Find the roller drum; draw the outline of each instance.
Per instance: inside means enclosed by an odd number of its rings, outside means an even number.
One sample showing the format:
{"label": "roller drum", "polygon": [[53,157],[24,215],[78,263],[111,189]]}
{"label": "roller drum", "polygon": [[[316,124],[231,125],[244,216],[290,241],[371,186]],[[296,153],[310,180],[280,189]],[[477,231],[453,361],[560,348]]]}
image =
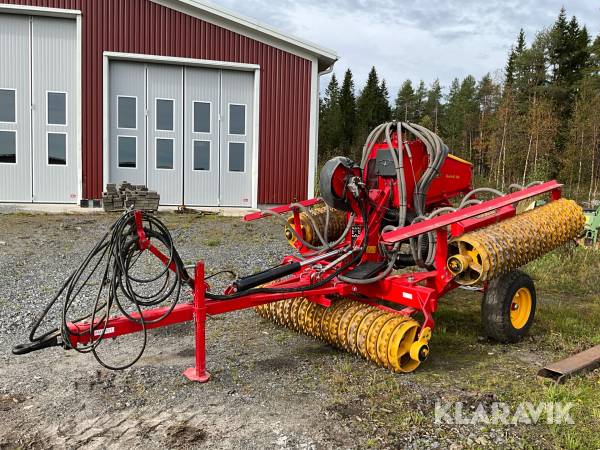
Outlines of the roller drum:
{"label": "roller drum", "polygon": [[354,353],[396,372],[410,372],[417,368],[422,360],[411,357],[411,346],[423,343],[417,342],[420,326],[413,318],[396,313],[383,311],[375,307],[361,302],[344,299],[335,299],[329,308],[313,302],[306,298],[301,297],[276,302],[256,307],[257,313],[262,317],[292,329],[323,340],[336,347]]}
{"label": "roller drum", "polygon": [[447,266],[457,283],[463,285],[472,285],[485,282],[517,268],[535,259],[577,237],[582,231],[585,221],[582,209],[573,200],[559,199],[511,218],[453,239],[449,242]]}

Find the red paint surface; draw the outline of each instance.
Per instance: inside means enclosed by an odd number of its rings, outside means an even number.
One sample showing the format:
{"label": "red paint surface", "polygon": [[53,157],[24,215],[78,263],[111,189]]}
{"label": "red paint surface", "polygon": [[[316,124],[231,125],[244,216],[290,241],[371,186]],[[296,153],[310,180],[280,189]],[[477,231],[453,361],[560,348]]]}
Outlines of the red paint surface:
{"label": "red paint surface", "polygon": [[83,198],[100,198],[102,189],[103,113],[103,51],[109,51],[257,64],[261,66],[258,203],[286,203],[307,198],[307,190],[311,68],[310,61],[225,29],[146,0],[2,0],[2,3],[80,10],[82,14],[83,82],[83,158]]}

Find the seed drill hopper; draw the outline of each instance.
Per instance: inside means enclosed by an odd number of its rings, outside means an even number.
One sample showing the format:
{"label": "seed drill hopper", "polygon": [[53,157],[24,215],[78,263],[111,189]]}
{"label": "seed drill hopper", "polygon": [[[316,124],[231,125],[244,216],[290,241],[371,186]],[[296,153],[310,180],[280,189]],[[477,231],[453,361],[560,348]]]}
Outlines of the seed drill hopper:
{"label": "seed drill hopper", "polygon": [[[99,346],[105,339],[143,331],[145,344],[146,330],[187,321],[195,322],[196,362],[183,373],[191,380],[208,381],[205,360],[205,325],[206,317],[252,307],[263,317],[361,356],[395,372],[411,372],[427,359],[435,324],[434,317],[440,298],[452,289],[467,286],[483,291],[481,322],[488,336],[501,342],[517,342],[532,326],[537,303],[533,280],[517,268],[574,238],[581,232],[585,220],[581,208],[572,201],[561,198],[561,185],[555,181],[510,187],[508,194],[491,189],[472,189],[472,164],[451,155],[442,140],[427,128],[411,123],[394,122],[380,125],[368,136],[359,165],[347,157],[336,157],[324,164],[319,185],[321,197],[247,215],[246,222],[277,215],[284,223],[284,233],[295,251],[282,259],[279,265],[235,280],[219,293],[212,290],[202,260],[189,275],[176,249],[170,233],[158,218],[140,211],[128,211],[120,217],[56,295],[32,330],[29,343],[15,347],[14,352],[20,354],[55,345],[83,352],[92,352],[107,368],[126,368],[141,356],[143,347],[130,364],[112,367],[98,357]],[[50,309],[60,300],[63,312],[61,325],[38,335],[36,331]],[[151,257],[161,262],[151,275],[140,271],[139,259]],[[543,206],[518,214],[518,205],[543,197],[549,201]],[[182,302],[180,291],[190,290],[194,301]]]}

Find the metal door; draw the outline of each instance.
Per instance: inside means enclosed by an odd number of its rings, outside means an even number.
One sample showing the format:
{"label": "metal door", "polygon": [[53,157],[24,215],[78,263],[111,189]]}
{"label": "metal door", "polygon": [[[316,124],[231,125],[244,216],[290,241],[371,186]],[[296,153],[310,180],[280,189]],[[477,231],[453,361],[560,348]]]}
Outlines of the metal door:
{"label": "metal door", "polygon": [[220,171],[219,156],[219,112],[220,70],[188,67],[185,70],[185,149],[184,180],[185,204],[193,206],[214,206],[219,204],[219,175]]}
{"label": "metal door", "polygon": [[227,70],[223,70],[221,77],[221,166],[220,189],[220,205],[225,206],[235,206],[248,207],[252,205],[253,127],[254,79],[253,73]]}
{"label": "metal door", "polygon": [[109,91],[109,122],[110,134],[109,153],[109,182],[114,183],[125,181],[135,184],[146,184],[146,119],[145,115],[146,107],[146,67],[143,63],[119,62],[111,62],[109,69]]}
{"label": "metal door", "polygon": [[32,92],[33,108],[32,112],[33,158],[33,201],[52,202],[76,203],[78,195],[77,126],[77,109],[76,86],[77,64],[76,21],[35,16],[31,18],[32,24],[31,56],[32,66]]}
{"label": "metal door", "polygon": [[31,179],[31,149],[30,134],[31,130],[30,111],[30,71],[29,62],[30,18],[16,15],[0,15],[0,84],[0,201],[32,202]]}
{"label": "metal door", "polygon": [[147,184],[150,189],[155,190],[161,195],[161,204],[172,205],[179,205],[183,203],[183,105],[182,100],[183,78],[183,68],[174,66],[153,64],[147,66],[147,146],[148,150],[147,177]]}

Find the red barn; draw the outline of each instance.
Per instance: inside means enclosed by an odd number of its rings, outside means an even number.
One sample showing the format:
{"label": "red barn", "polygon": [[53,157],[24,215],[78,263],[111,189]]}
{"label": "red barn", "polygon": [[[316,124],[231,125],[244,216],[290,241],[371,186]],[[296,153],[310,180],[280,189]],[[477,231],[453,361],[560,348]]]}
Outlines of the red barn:
{"label": "red barn", "polygon": [[0,202],[83,203],[100,198],[106,184],[124,180],[159,191],[163,205],[255,207],[259,204],[283,203],[312,196],[317,153],[319,76],[330,69],[337,58],[335,53],[218,8],[193,0],[0,0]]}

